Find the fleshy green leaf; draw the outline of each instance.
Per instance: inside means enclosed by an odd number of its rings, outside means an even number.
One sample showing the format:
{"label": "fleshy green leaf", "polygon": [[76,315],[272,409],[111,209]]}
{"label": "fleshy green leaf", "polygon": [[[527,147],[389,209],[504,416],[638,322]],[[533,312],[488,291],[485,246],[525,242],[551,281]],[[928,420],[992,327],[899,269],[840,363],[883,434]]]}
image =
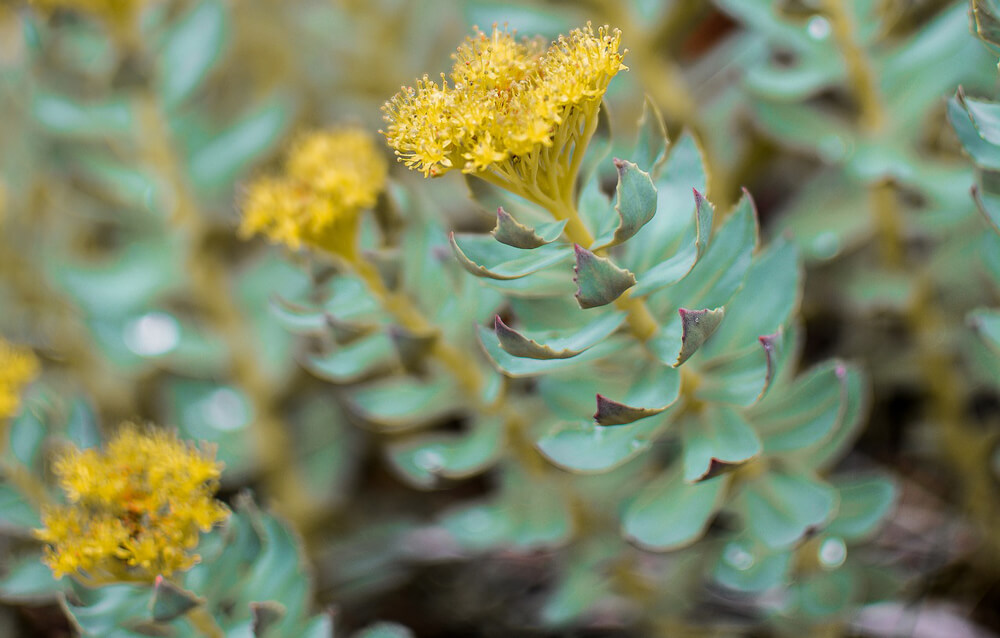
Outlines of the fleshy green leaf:
{"label": "fleshy green leaf", "polygon": [[573,357],[585,351],[615,332],[625,320],[625,312],[612,312],[601,317],[571,334],[565,334],[561,331],[550,331],[544,334],[523,334],[507,326],[497,314],[495,318],[495,333],[500,345],[505,351],[514,356],[535,359],[563,359]]}
{"label": "fleshy green leaf", "polygon": [[37,512],[20,493],[8,484],[0,483],[0,527],[9,527],[25,529],[38,528],[41,524]]}
{"label": "fleshy green leaf", "polygon": [[449,239],[451,247],[460,265],[474,276],[500,280],[510,280],[520,278],[570,259],[571,253],[564,244],[549,244],[533,250],[526,250],[499,243],[489,236],[472,234],[461,234],[451,233]]}
{"label": "fleshy green leaf", "polygon": [[33,555],[22,560],[12,561],[8,558],[3,577],[0,581],[0,600],[10,603],[23,603],[36,604],[44,602],[52,602],[58,593],[64,590],[64,584],[54,578],[51,570],[43,563],[41,555]]}
{"label": "fleshy green leaf", "polygon": [[442,434],[417,438],[413,440],[391,446],[388,454],[395,467],[401,471],[403,476],[420,487],[431,487],[435,485],[439,477],[454,479],[466,478],[484,470],[496,461],[502,451],[504,443],[503,421],[495,416],[476,424],[471,432],[460,434]]}
{"label": "fleshy green leaf", "polygon": [[832,437],[813,445],[806,449],[794,452],[794,457],[799,464],[820,471],[827,468],[842,456],[858,432],[869,404],[869,382],[863,373],[855,366],[846,366],[845,386],[847,393],[847,402]]}
{"label": "fleshy green leaf", "polygon": [[284,299],[277,295],[272,295],[269,301],[269,309],[272,315],[284,329],[294,334],[319,336],[325,333],[328,328],[325,314],[321,308],[312,308],[300,305]]}
{"label": "fleshy green leaf", "polygon": [[720,505],[728,477],[719,477],[691,485],[685,482],[679,469],[670,469],[663,475],[642,489],[625,511],[623,519],[623,532],[630,541],[645,549],[656,551],[676,550],[691,544],[700,538],[706,529],[710,519]]}
{"label": "fleshy green leaf", "polygon": [[264,638],[269,630],[277,624],[286,614],[286,609],[278,603],[273,601],[264,601],[262,602],[251,602],[250,607],[252,619],[252,628],[255,638]]}
{"label": "fleshy green leaf", "polygon": [[344,346],[339,347],[324,355],[308,355],[303,363],[305,368],[318,377],[341,384],[355,381],[392,366],[396,361],[395,348],[392,340],[386,332],[379,332],[360,338]]}
{"label": "fleshy green leaf", "polygon": [[630,162],[616,159],[615,163],[618,173],[618,182],[616,190],[617,200],[615,211],[619,218],[617,226],[611,236],[598,239],[591,248],[595,249],[622,244],[635,235],[644,225],[650,221],[656,212],[657,192],[649,175]]}
{"label": "fleshy green leaf", "polygon": [[555,241],[562,233],[568,220],[564,220],[540,225],[533,228],[523,225],[516,220],[500,206],[497,210],[497,223],[491,233],[496,240],[504,244],[521,249],[530,249],[537,248]]}
{"label": "fleshy green leaf", "polygon": [[574,245],[576,260],[574,279],[578,287],[576,295],[579,305],[583,308],[592,308],[608,304],[619,298],[625,291],[636,283],[635,277],[630,271],[619,268],[610,259],[601,257],[578,245]]}
{"label": "fleshy green leaf", "polygon": [[159,622],[168,622],[185,614],[192,609],[205,603],[204,599],[200,598],[195,594],[176,585],[158,575],[154,585],[150,607],[153,620]]}
{"label": "fleshy green leaf", "polygon": [[385,622],[381,622],[370,626],[353,635],[353,638],[413,638],[414,634],[409,629],[402,625],[395,623]]}
{"label": "fleshy green leaf", "polygon": [[660,417],[611,428],[596,425],[591,419],[572,422],[559,422],[546,431],[537,443],[538,449],[554,464],[566,470],[579,473],[603,473],[620,466],[649,448],[665,421],[665,417]]}
{"label": "fleshy green leaf", "polygon": [[693,189],[695,201],[695,213],[693,217],[693,223],[683,237],[677,251],[668,258],[653,266],[639,276],[637,285],[632,294],[637,296],[648,294],[675,283],[687,275],[701,257],[709,241],[714,213],[714,206],[703,197],[697,190]]}
{"label": "fleshy green leaf", "polygon": [[821,526],[835,515],[839,499],[837,492],[834,488],[810,476],[774,468],[748,483],[736,498],[736,503],[743,515],[748,531],[761,543],[772,549],[787,548],[804,536],[809,529]]}
{"label": "fleshy green leaf", "polygon": [[724,306],[743,284],[757,240],[756,213],[751,199],[745,194],[705,252],[703,256],[682,280],[653,294],[649,299],[649,305],[654,314],[666,314],[681,307],[696,308],[711,308]]}
{"label": "fleshy green leaf", "polygon": [[757,456],[762,450],[761,441],[749,423],[735,409],[710,404],[705,406],[698,416],[683,420],[681,435],[683,443],[683,477],[686,482],[695,482],[712,477],[743,464]]}
{"label": "fleshy green leaf", "polygon": [[612,336],[600,342],[578,355],[567,359],[533,359],[511,355],[501,347],[495,332],[481,325],[478,329],[479,340],[494,366],[505,375],[513,377],[532,376],[555,371],[568,369],[617,353],[630,342],[626,337]]}
{"label": "fleshy green leaf", "polygon": [[371,422],[386,427],[397,429],[414,426],[441,419],[459,407],[461,399],[450,380],[442,377],[431,381],[424,381],[406,377],[392,377],[353,391],[350,397],[350,402],[362,417]]}
{"label": "fleshy green leaf", "polygon": [[198,87],[222,52],[228,33],[226,9],[221,2],[209,1],[199,3],[179,19],[166,35],[162,51],[158,58],[158,78],[159,92],[165,104],[171,107],[179,104]]}
{"label": "fleshy green leaf", "polygon": [[755,547],[745,539],[731,541],[725,546],[715,568],[714,577],[719,584],[737,591],[749,593],[760,593],[784,585],[787,580],[792,556],[790,551],[767,552],[759,547]]}
{"label": "fleshy green leaf", "polygon": [[982,191],[978,186],[973,186],[972,191],[972,195],[977,207],[983,216],[995,232],[1000,233],[1000,195]]}
{"label": "fleshy green leaf", "polygon": [[748,417],[762,438],[765,453],[776,453],[799,449],[821,442],[832,435],[840,421],[847,404],[846,368],[838,362],[831,362],[816,368],[797,379],[792,386],[780,393],[771,394],[750,410]]}
{"label": "fleshy green leaf", "polygon": [[802,274],[795,245],[779,237],[754,258],[743,285],[726,306],[727,319],[703,348],[703,357],[707,359],[728,354],[756,342],[760,336],[773,334],[786,325],[798,304]]}
{"label": "fleshy green leaf", "polygon": [[976,164],[983,168],[994,170],[1000,170],[1000,146],[994,145],[982,138],[964,104],[964,95],[959,93],[948,101],[947,110],[949,119],[963,146]]}
{"label": "fleshy green leaf", "polygon": [[725,315],[724,308],[692,310],[682,308],[678,310],[681,319],[682,331],[681,339],[682,345],[674,366],[680,366],[690,358],[705,341],[709,339],[722,322]]}
{"label": "fleshy green leaf", "polygon": [[601,394],[596,394],[597,408],[594,418],[598,424],[604,426],[623,425],[661,413],[676,401],[680,391],[680,374],[675,368],[653,364],[652,369],[645,370],[631,385],[622,402],[615,401]]}
{"label": "fleshy green leaf", "polygon": [[228,128],[218,133],[194,152],[189,161],[189,172],[193,185],[201,192],[215,192],[231,184],[241,172],[275,145],[292,120],[293,110],[283,97],[274,97],[252,107],[247,113]]}
{"label": "fleshy green leaf", "polygon": [[684,134],[674,144],[655,184],[658,193],[657,210],[653,218],[626,244],[630,258],[627,262],[628,267],[637,273],[643,273],[677,252],[677,244],[690,225],[692,219],[690,195],[692,188],[702,192],[706,191],[706,177],[700,151],[691,135]]}
{"label": "fleshy green leaf", "polygon": [[35,96],[31,106],[34,117],[47,132],[76,138],[100,140],[108,138],[120,138],[128,135],[135,126],[135,116],[130,102],[123,98],[113,98],[104,102],[86,103],[78,102],[66,97],[45,93],[40,93]]}
{"label": "fleshy green leaf", "polygon": [[968,315],[969,322],[975,329],[983,340],[1000,354],[1000,310],[982,309],[977,309]]}
{"label": "fleshy green leaf", "polygon": [[1000,103],[974,99],[965,95],[960,86],[958,92],[958,98],[982,139],[994,145],[1000,145]]}
{"label": "fleshy green leaf", "polygon": [[637,140],[630,156],[640,168],[652,174],[656,173],[665,156],[668,143],[666,128],[663,118],[656,103],[647,95],[644,100],[643,111],[639,121]]}
{"label": "fleshy green leaf", "polygon": [[782,357],[784,340],[784,332],[759,337],[757,344],[716,357],[707,361],[694,361],[702,381],[695,390],[695,396],[702,400],[746,407],[753,404],[766,394],[777,370]]}
{"label": "fleshy green leaf", "polygon": [[871,536],[892,508],[897,496],[897,488],[893,482],[884,477],[874,476],[872,477],[834,479],[834,485],[840,493],[840,506],[836,517],[825,530],[827,534],[840,536],[849,541],[859,541]]}

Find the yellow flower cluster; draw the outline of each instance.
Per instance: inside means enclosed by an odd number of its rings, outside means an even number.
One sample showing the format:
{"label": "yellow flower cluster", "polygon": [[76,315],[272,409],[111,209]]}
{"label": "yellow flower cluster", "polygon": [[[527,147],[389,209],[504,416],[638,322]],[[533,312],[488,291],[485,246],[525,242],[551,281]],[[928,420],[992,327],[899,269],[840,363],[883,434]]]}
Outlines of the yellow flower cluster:
{"label": "yellow flower cluster", "polygon": [[23,388],[35,378],[39,370],[38,360],[29,350],[17,348],[0,338],[0,421],[15,415],[20,408],[20,396]]}
{"label": "yellow flower cluster", "polygon": [[201,558],[192,551],[199,541],[199,531],[206,532],[229,515],[226,506],[214,498],[223,465],[216,461],[214,450],[181,441],[174,432],[124,423],[103,451],[70,449],[55,461],[53,470],[69,504],[47,508],[42,517],[44,528],[36,531],[37,537],[47,543],[45,561],[58,578],[65,574],[76,575],[87,582],[144,581],[189,568]]}
{"label": "yellow flower cluster", "polygon": [[303,244],[350,258],[354,256],[358,222],[361,212],[374,206],[387,178],[386,162],[367,133],[354,128],[311,133],[295,144],[286,159],[283,176],[261,178],[250,185],[243,203],[243,216],[240,232],[244,237],[259,233],[275,243],[282,243],[294,249],[300,248]]}
{"label": "yellow flower cluster", "polygon": [[489,179],[517,192],[537,187],[539,191],[533,199],[554,199],[563,194],[574,178],[588,140],[596,127],[599,105],[611,79],[625,67],[622,62],[625,51],[619,51],[621,32],[604,26],[595,32],[589,23],[552,43],[546,50],[537,40],[517,40],[514,33],[494,27],[490,35],[477,30],[456,52],[449,83],[442,73],[441,85],[424,76],[413,89],[405,87],[383,107],[387,128],[382,132],[402,163],[429,176],[438,176],[455,168]]}

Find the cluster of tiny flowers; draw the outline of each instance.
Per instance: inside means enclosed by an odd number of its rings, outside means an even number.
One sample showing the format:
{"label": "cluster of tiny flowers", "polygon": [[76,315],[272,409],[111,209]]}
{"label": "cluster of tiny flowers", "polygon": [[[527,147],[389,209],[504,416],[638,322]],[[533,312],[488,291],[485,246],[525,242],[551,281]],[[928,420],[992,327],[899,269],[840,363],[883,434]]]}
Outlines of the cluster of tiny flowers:
{"label": "cluster of tiny flowers", "polygon": [[437,176],[457,167],[467,173],[479,173],[506,161],[558,143],[561,130],[575,127],[579,109],[598,106],[612,78],[625,67],[622,62],[625,51],[619,51],[621,32],[604,26],[595,32],[589,23],[544,48],[537,40],[517,40],[514,33],[494,27],[490,35],[477,30],[457,51],[449,83],[442,73],[441,85],[425,77],[413,88],[405,87],[383,107],[387,128],[382,132],[402,162],[427,176]]}
{"label": "cluster of tiny flowers", "polygon": [[345,255],[353,254],[357,223],[361,212],[374,206],[387,178],[386,162],[366,132],[352,129],[310,133],[294,145],[285,162],[283,175],[261,178],[250,185],[243,201],[243,216],[240,232],[244,237],[259,233],[272,241],[298,250],[303,244]]}
{"label": "cluster of tiny flowers", "polygon": [[0,338],[0,420],[6,419],[17,414],[20,408],[20,396],[24,387],[33,380],[38,373],[39,367],[38,361],[31,351],[14,347],[9,343]]}
{"label": "cluster of tiny flowers", "polygon": [[200,448],[180,440],[174,432],[126,423],[122,425],[103,451],[70,449],[55,461],[53,470],[69,504],[46,508],[42,517],[43,528],[36,531],[37,537],[47,543],[45,562],[58,578],[67,573],[98,582],[120,580],[147,580],[189,568],[201,558],[192,551],[199,541],[199,532],[205,532],[228,517],[228,508],[214,498],[222,468],[212,449]]}

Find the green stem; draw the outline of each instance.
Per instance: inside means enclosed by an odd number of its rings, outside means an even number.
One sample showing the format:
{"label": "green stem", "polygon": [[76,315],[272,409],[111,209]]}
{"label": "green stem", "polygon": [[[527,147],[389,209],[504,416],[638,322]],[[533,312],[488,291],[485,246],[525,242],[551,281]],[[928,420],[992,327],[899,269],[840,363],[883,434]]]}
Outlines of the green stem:
{"label": "green stem", "polygon": [[216,620],[208,611],[205,605],[201,604],[194,607],[186,613],[186,618],[199,633],[206,638],[225,638],[225,633]]}
{"label": "green stem", "polygon": [[277,409],[279,397],[267,378],[260,374],[252,345],[256,339],[250,333],[231,292],[231,284],[225,270],[208,247],[206,240],[210,230],[201,217],[183,171],[183,165],[172,145],[165,117],[154,95],[146,93],[139,97],[139,115],[146,143],[147,158],[151,165],[156,166],[166,178],[175,199],[173,221],[186,242],[188,271],[191,275],[194,295],[213,322],[217,332],[225,341],[230,355],[231,373],[236,383],[255,404],[257,414],[254,425],[266,486],[281,510],[301,529],[312,514],[301,477],[296,468],[292,444]]}

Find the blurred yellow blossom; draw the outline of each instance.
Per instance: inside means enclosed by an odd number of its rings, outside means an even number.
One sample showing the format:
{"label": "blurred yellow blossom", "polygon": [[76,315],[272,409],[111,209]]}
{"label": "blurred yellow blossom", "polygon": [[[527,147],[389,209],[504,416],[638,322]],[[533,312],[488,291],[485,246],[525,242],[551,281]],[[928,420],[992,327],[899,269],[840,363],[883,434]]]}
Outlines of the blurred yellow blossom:
{"label": "blurred yellow blossom", "polygon": [[0,338],[0,420],[6,419],[17,414],[20,407],[20,396],[23,388],[35,378],[39,370],[38,360],[30,350],[18,348]]}
{"label": "blurred yellow blossom", "polygon": [[181,441],[175,432],[124,423],[103,450],[71,448],[55,461],[53,470],[69,504],[45,508],[42,517],[43,528],[36,531],[37,537],[48,544],[44,560],[58,578],[65,574],[77,575],[89,582],[109,582],[119,580],[146,580],[189,568],[200,559],[193,551],[199,540],[199,532],[206,532],[228,516],[228,508],[214,498],[223,465],[216,461],[214,449]]}
{"label": "blurred yellow blossom", "polygon": [[259,233],[272,241],[297,249],[304,244],[350,258],[354,255],[358,222],[361,212],[374,206],[387,178],[386,162],[367,133],[354,128],[310,133],[294,145],[285,162],[283,176],[260,178],[249,186],[243,202],[243,216],[240,232],[244,237]]}
{"label": "blurred yellow blossom", "polygon": [[599,105],[611,79],[622,69],[621,31],[604,26],[594,31],[590,23],[544,48],[537,40],[517,40],[515,33],[495,27],[489,35],[478,30],[456,51],[450,81],[442,75],[440,85],[425,76],[412,88],[405,87],[383,106],[387,128],[382,132],[402,163],[429,176],[439,176],[455,168],[479,176],[552,209],[563,207],[569,198],[586,147],[597,126]]}

